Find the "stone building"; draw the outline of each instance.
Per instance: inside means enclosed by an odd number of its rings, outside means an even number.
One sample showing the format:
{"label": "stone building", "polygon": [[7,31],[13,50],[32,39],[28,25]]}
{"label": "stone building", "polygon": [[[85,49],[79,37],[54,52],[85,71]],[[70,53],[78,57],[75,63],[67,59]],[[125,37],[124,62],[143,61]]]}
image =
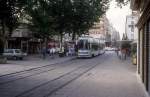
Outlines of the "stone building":
{"label": "stone building", "polygon": [[93,27],[89,30],[89,35],[96,38],[100,38],[105,41],[106,45],[109,45],[111,42],[111,36],[110,25],[109,21],[105,15],[100,19],[100,21],[96,23],[95,23]]}
{"label": "stone building", "polygon": [[139,16],[138,16],[137,12],[135,12],[133,11],[131,15],[126,16],[126,21],[125,28],[125,32],[128,38],[128,40],[132,40],[135,41],[133,40],[137,41],[138,34],[138,30],[136,26],[138,19]]}
{"label": "stone building", "polygon": [[137,24],[138,30],[138,57],[139,55],[138,60],[139,58],[138,63],[137,68],[138,66],[138,72],[146,88],[146,89],[150,95],[150,0],[131,0],[131,8],[134,12],[135,11],[139,12],[140,16],[140,17]]}
{"label": "stone building", "polygon": [[41,41],[42,43],[41,39],[38,39],[33,36],[33,32],[28,29],[27,25],[23,24],[20,24],[20,26],[12,32],[11,36],[10,36],[8,40],[7,38],[7,43],[5,48],[21,49],[23,52],[31,53],[32,54],[39,53],[40,51]]}

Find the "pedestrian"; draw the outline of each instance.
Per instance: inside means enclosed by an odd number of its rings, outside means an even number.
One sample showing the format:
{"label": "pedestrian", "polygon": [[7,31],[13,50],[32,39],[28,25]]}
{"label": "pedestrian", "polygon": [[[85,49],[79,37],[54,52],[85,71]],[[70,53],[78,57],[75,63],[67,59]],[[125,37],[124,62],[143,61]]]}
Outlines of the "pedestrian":
{"label": "pedestrian", "polygon": [[42,50],[43,59],[47,58],[46,57],[46,47],[43,47]]}
{"label": "pedestrian", "polygon": [[129,48],[128,51],[128,56],[131,56],[131,48]]}
{"label": "pedestrian", "polygon": [[71,56],[71,46],[69,46],[68,49],[68,55]]}
{"label": "pedestrian", "polygon": [[64,56],[64,47],[62,45],[62,51]]}
{"label": "pedestrian", "polygon": [[117,47],[116,50],[115,50],[117,54],[118,57],[119,50]]}
{"label": "pedestrian", "polygon": [[75,45],[75,55],[77,55],[78,51],[78,45]]}
{"label": "pedestrian", "polygon": [[123,59],[120,57],[122,57],[121,50],[120,51],[119,49],[118,54],[119,59]]}
{"label": "pedestrian", "polygon": [[74,47],[71,47],[71,56],[73,56],[75,52]]}
{"label": "pedestrian", "polygon": [[66,45],[64,48],[64,55],[67,56],[68,56],[68,49]]}
{"label": "pedestrian", "polygon": [[127,53],[127,49],[125,47],[124,52],[124,58],[126,61]]}
{"label": "pedestrian", "polygon": [[123,60],[124,59],[125,61],[126,57],[126,48],[124,48],[121,50],[122,56],[121,60],[122,59]]}
{"label": "pedestrian", "polygon": [[51,53],[52,58],[54,58],[55,50],[55,48],[53,46],[50,51]]}
{"label": "pedestrian", "polygon": [[49,52],[49,56],[51,56],[51,48],[49,48],[48,51]]}

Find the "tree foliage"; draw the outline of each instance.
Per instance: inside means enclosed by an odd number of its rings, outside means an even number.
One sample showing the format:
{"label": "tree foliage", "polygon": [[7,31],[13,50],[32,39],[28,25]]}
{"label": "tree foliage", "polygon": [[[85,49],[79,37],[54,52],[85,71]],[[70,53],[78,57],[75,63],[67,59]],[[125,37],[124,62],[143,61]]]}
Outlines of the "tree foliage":
{"label": "tree foliage", "polygon": [[114,0],[118,3],[116,4],[121,7],[126,5],[131,1],[129,0]]}
{"label": "tree foliage", "polygon": [[107,0],[103,1],[105,0],[74,0],[73,5],[74,5],[72,20],[74,21],[71,23],[73,27],[72,26],[73,33],[78,34],[82,34],[88,32],[89,28],[91,28],[94,24],[94,23],[99,21],[100,18],[106,11],[108,9],[109,1]]}
{"label": "tree foliage", "polygon": [[[62,38],[63,34],[68,33],[73,33],[73,37],[74,36],[77,34],[82,34],[88,32],[88,29],[93,26],[94,23],[98,21],[99,21],[100,17],[105,13],[108,8],[109,4],[109,0],[28,0],[28,2],[25,2],[23,3],[27,5],[24,8],[25,12],[29,15],[32,27],[31,25],[32,30],[34,27],[35,29],[38,33],[37,34],[44,36],[55,34],[60,34],[62,40]],[[53,33],[54,32],[56,33]]]}
{"label": "tree foliage", "polygon": [[28,6],[27,6],[24,8],[26,20],[28,20],[28,23],[30,30],[34,31],[32,32],[37,32],[33,34],[36,36],[42,38],[46,38],[52,35],[51,31],[52,32],[53,32],[52,28],[53,24],[53,19],[46,11],[47,3],[44,1],[39,0],[39,1],[37,0],[33,1],[35,0],[31,0],[29,4],[29,0],[28,2]]}
{"label": "tree foliage", "polygon": [[16,24],[18,23],[19,17],[20,13],[19,15],[20,10],[19,6],[20,4],[19,0],[0,0],[0,5],[1,3],[0,10],[0,18],[1,26],[3,26],[3,25],[7,27],[8,28],[11,33],[12,31],[17,25]]}
{"label": "tree foliage", "polygon": [[[5,41],[8,36],[9,35],[10,35],[14,28],[17,26],[18,22],[18,13],[17,15],[19,8],[16,6],[18,5],[17,0],[0,0],[0,27],[1,25],[0,34],[0,54],[3,52]],[[9,31],[9,33],[6,33],[6,29],[8,29],[7,32]]]}
{"label": "tree foliage", "polygon": [[[85,33],[89,30],[90,26],[91,28],[95,22],[99,21],[100,17],[105,13],[108,8],[110,0],[0,0],[0,5],[1,3],[0,10],[0,19],[1,25],[3,29],[1,34],[2,36],[5,32],[5,26],[9,29],[10,33],[13,30],[17,23],[20,18],[24,18],[29,21],[28,22],[30,26],[30,29],[34,31],[34,32],[38,32],[35,34],[40,37],[45,37],[50,36],[54,34],[60,34],[61,36],[65,33],[73,33],[73,35]],[[127,2],[120,0],[115,0],[119,3],[124,4]]]}

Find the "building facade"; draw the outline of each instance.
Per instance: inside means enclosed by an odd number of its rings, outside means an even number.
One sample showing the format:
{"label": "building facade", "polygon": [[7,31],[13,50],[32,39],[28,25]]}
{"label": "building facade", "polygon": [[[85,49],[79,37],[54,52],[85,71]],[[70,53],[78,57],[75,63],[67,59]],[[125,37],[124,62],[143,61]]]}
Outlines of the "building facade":
{"label": "building facade", "polygon": [[105,40],[106,38],[106,30],[105,21],[104,17],[102,18],[101,18],[99,22],[94,23],[94,25],[89,31],[89,36],[91,36],[97,38],[101,38]]}
{"label": "building facade", "polygon": [[29,30],[26,24],[20,24],[20,26],[12,32],[11,36],[7,39],[7,42],[5,48],[14,49],[20,49],[24,52],[28,53],[29,54],[35,54],[41,52],[40,49],[41,49],[42,39],[35,38],[33,35],[33,32]]}
{"label": "building facade", "polygon": [[89,30],[89,35],[96,38],[100,38],[105,41],[106,45],[106,46],[110,46],[112,42],[113,40],[113,42],[119,40],[120,38],[119,32],[117,32],[113,26],[109,23],[109,21],[105,15],[100,19],[100,21],[96,23],[95,23],[93,27]]}
{"label": "building facade", "polygon": [[112,27],[112,29],[111,33],[112,31],[111,36],[111,43],[112,47],[116,47],[117,45],[117,41],[121,40],[120,39],[120,34],[116,29]]}
{"label": "building facade", "polygon": [[137,24],[138,30],[138,50],[139,48],[138,55],[139,56],[138,59],[139,59],[138,62],[138,72],[145,86],[145,87],[149,94],[150,94],[150,0],[131,0],[131,8],[134,12],[135,11],[139,12],[140,16],[140,17]]}
{"label": "building facade", "polygon": [[138,37],[138,30],[136,26],[138,20],[138,16],[137,12],[132,12],[132,14],[127,16],[126,17],[125,31],[125,32],[127,36],[128,40],[133,40],[137,41]]}

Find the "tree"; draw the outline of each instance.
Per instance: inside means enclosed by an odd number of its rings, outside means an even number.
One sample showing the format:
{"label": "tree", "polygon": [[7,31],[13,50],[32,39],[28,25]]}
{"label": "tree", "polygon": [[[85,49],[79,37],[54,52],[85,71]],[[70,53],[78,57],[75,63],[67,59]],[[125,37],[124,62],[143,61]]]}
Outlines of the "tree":
{"label": "tree", "polygon": [[87,33],[91,26],[92,27],[94,23],[95,22],[99,21],[100,17],[105,13],[108,8],[109,2],[108,0],[54,0],[56,1],[49,0],[50,4],[50,6],[51,7],[47,8],[52,10],[48,10],[50,16],[52,16],[55,20],[55,25],[56,23],[55,29],[57,33],[58,31],[61,37],[61,43],[62,41],[62,37],[64,33],[71,33],[72,35],[72,40],[74,40],[76,35],[76,34],[80,35],[84,33]]}
{"label": "tree", "polygon": [[73,16],[72,13],[73,6],[72,5],[71,0],[55,0],[55,2],[52,2],[52,8],[51,6],[52,10],[51,13],[52,17],[56,18],[55,19],[55,23],[56,25],[54,29],[56,29],[54,30],[60,34],[60,41],[62,45],[62,38],[66,31],[67,32],[71,31],[71,23],[70,25],[71,21],[71,17]]}
{"label": "tree", "polygon": [[[107,9],[109,5],[109,0],[0,0],[0,5],[1,3],[0,10],[0,19],[2,30],[0,33],[1,37],[0,42],[1,50],[0,48],[0,53],[2,53],[3,52],[5,35],[6,33],[5,29],[9,29],[10,34],[12,31],[17,25],[18,20],[24,15],[28,17],[31,22],[32,28],[37,28],[33,30],[35,30],[40,33],[37,33],[38,35],[43,37],[47,37],[48,35],[57,34],[59,33],[61,37],[61,43],[62,41],[62,37],[65,32],[69,33],[73,33],[73,39],[76,34],[79,34],[86,33],[90,27],[92,27],[93,23],[98,21],[100,17],[104,14]],[[125,4],[130,0],[117,0],[115,1],[119,3],[117,4]],[[55,32],[56,33],[51,33],[51,32]],[[4,39],[1,38],[3,37]]]}
{"label": "tree", "polygon": [[79,34],[79,35],[87,33],[90,28],[94,25],[94,23],[99,21],[100,17],[105,13],[108,8],[109,4],[109,1],[107,0],[74,0],[73,5],[73,15],[71,19],[72,19],[72,24],[71,22],[72,26],[73,35],[72,39],[74,40],[75,34]]}
{"label": "tree", "polygon": [[[18,18],[17,12],[18,10],[16,6],[17,2],[17,0],[0,0],[0,5],[1,3],[0,10],[0,24],[1,28],[0,35],[0,54],[2,54],[4,49],[5,42],[9,34],[10,35],[12,33],[13,29],[17,26]],[[7,33],[8,31],[10,33]],[[6,31],[7,29],[7,32]]]}
{"label": "tree", "polygon": [[121,7],[128,4],[130,1],[131,0],[114,0],[118,3],[116,4]]}
{"label": "tree", "polygon": [[[31,18],[33,26],[37,27],[36,28],[37,32],[39,32],[39,35],[41,35],[45,37],[50,33],[52,32],[56,32],[51,34],[58,34],[62,37],[60,39],[62,44],[62,38],[65,33],[71,33],[73,37],[73,41],[76,35],[76,34],[80,35],[84,33],[87,33],[90,27],[92,27],[94,23],[95,22],[99,21],[100,18],[105,12],[108,8],[108,5],[109,1],[107,0],[34,0],[32,1],[30,0],[30,3],[28,3],[25,9],[27,13]],[[33,28],[35,27],[31,27]],[[54,31],[51,31],[52,30]]]}
{"label": "tree", "polygon": [[41,38],[45,38],[51,36],[51,30],[52,32],[51,25],[52,18],[45,12],[44,8],[45,7],[40,4],[40,6],[36,7],[38,8],[33,9],[34,5],[33,4],[31,8],[31,5],[29,8],[28,6],[27,13],[29,16],[28,15],[29,24],[28,24],[30,29],[35,32],[37,33],[34,33],[38,35],[37,36]]}
{"label": "tree", "polygon": [[28,28],[33,32],[33,36],[38,38],[42,38],[43,39],[45,44],[44,44],[46,47],[47,41],[48,38],[53,36],[55,34],[53,29],[52,29],[54,25],[53,21],[55,20],[48,14],[47,10],[49,10],[51,9],[48,9],[49,5],[49,3],[45,0],[28,0],[23,2],[25,5],[22,10],[23,10],[23,14],[24,13],[22,17],[23,17],[23,19],[27,21]]}

